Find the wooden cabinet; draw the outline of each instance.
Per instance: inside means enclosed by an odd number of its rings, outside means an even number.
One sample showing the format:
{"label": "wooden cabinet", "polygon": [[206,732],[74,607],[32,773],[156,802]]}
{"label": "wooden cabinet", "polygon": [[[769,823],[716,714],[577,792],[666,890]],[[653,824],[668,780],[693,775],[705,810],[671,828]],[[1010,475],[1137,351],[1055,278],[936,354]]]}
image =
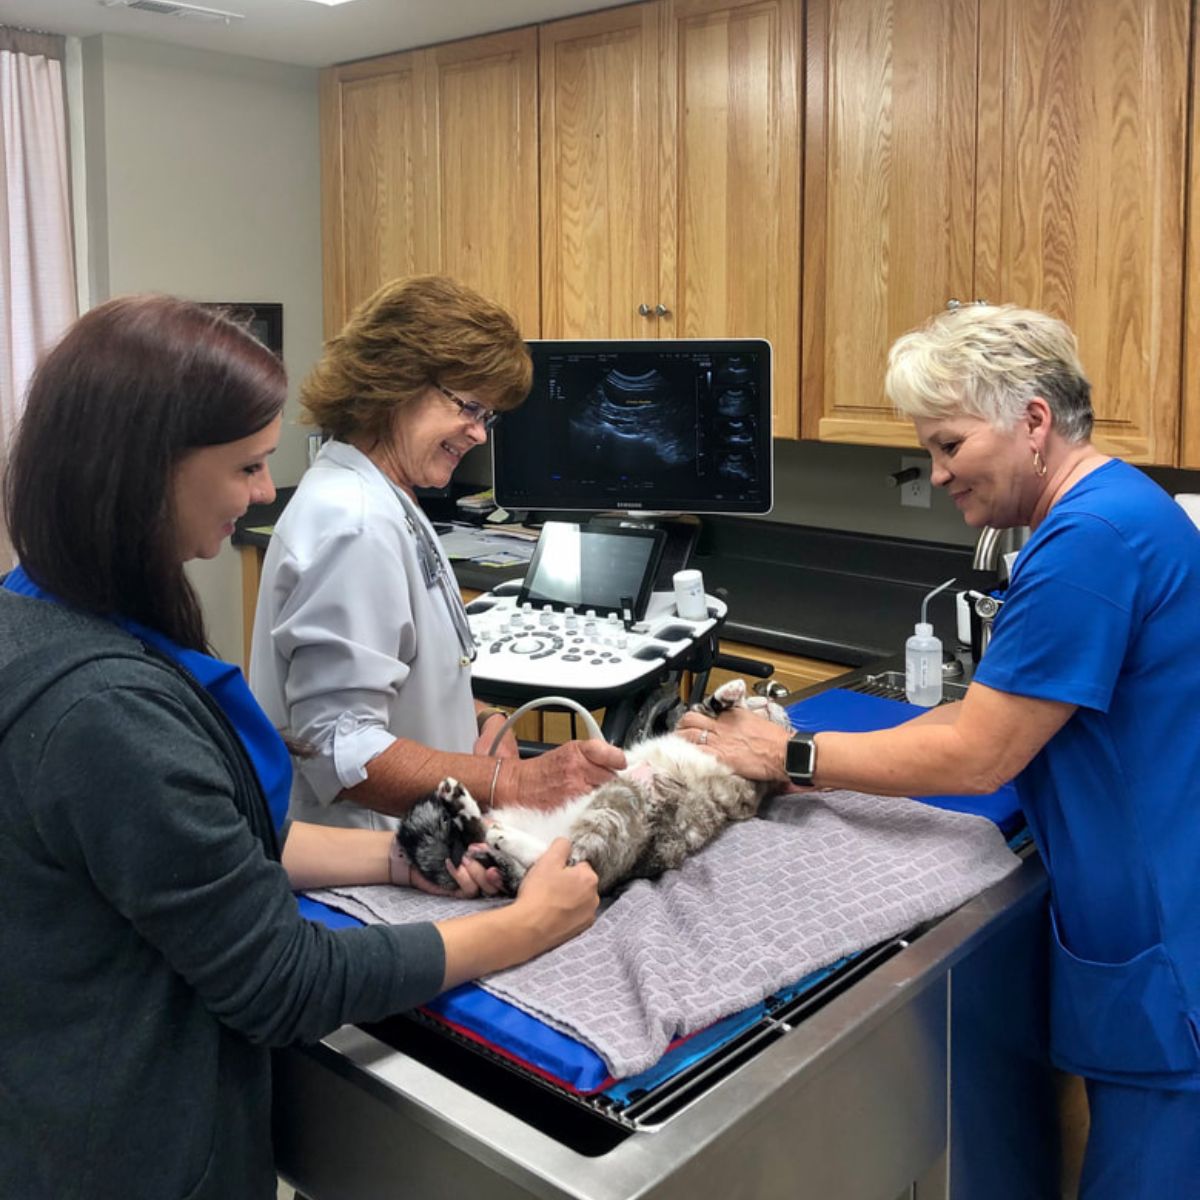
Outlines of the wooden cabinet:
{"label": "wooden cabinet", "polygon": [[1200,60],[1200,21],[1195,21],[1192,30],[1192,60],[1194,65],[1192,77],[1190,146],[1189,163],[1186,302],[1184,373],[1180,466],[1200,470],[1200,156],[1200,71],[1194,67]]}
{"label": "wooden cabinet", "polygon": [[1178,462],[1182,322],[1183,204],[1189,0],[929,0],[809,0],[807,36],[803,425],[805,435],[833,441],[915,445],[910,425],[892,415],[881,391],[888,347],[894,338],[954,300],[1008,302],[1044,309],[1066,320],[1079,335],[1081,357],[1093,385],[1098,446],[1136,462]]}
{"label": "wooden cabinet", "polygon": [[548,337],[767,337],[774,346],[776,434],[796,437],[799,411],[800,153],[798,103],[800,7],[798,0],[663,0],[544,25],[540,31],[543,334]]}
{"label": "wooden cabinet", "polygon": [[537,242],[537,37],[535,29],[523,29],[328,69],[321,76],[321,103],[325,332],[328,337],[341,327],[352,308],[388,280],[413,273],[448,273],[512,310],[525,336],[538,336],[540,325]]}
{"label": "wooden cabinet", "polygon": [[660,319],[653,312],[659,300],[660,234],[659,157],[660,131],[660,4],[640,4],[547,24],[539,29],[542,285],[542,330],[548,338],[636,338],[658,336]]}
{"label": "wooden cabinet", "polygon": [[419,203],[419,172],[423,172],[422,85],[419,54],[401,54],[371,63],[322,71],[320,87],[323,251],[324,332],[328,338],[341,328],[353,307],[391,278],[428,271],[431,260],[426,245],[423,204]]}

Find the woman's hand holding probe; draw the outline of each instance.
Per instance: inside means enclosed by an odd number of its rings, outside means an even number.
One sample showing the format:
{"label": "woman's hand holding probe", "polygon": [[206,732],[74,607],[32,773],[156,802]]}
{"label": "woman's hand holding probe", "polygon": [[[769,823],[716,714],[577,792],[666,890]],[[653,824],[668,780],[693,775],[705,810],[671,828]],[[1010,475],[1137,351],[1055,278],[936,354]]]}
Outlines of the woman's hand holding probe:
{"label": "woman's hand holding probe", "polygon": [[494,807],[517,804],[535,808],[554,809],[567,800],[590,791],[612,778],[615,772],[625,767],[626,759],[623,750],[597,739],[569,742],[534,758],[502,761],[497,779],[493,802]]}

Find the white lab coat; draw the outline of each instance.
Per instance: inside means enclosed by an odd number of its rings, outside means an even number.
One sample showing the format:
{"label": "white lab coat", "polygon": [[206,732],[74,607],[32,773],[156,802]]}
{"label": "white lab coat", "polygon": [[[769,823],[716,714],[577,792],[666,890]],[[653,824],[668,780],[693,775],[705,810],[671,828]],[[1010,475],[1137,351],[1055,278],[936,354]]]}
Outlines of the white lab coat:
{"label": "white lab coat", "polygon": [[462,651],[445,595],[439,585],[427,586],[409,519],[424,523],[447,573],[451,569],[424,515],[413,502],[406,507],[390,482],[364,453],[333,440],[324,446],[277,523],[264,561],[254,627],[250,671],[250,686],[275,726],[315,748],[314,757],[297,761],[288,817],[328,825],[394,829],[396,821],[344,799],[334,803],[340,792],[366,778],[366,764],[401,736],[444,751],[470,752],[477,737],[469,667],[461,664]]}

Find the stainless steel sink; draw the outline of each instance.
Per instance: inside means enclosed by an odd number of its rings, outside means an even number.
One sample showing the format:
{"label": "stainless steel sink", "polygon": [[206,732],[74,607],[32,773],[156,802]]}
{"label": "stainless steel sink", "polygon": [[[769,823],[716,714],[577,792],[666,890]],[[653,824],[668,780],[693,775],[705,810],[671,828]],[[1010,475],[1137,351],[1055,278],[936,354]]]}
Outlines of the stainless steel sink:
{"label": "stainless steel sink", "polygon": [[[904,673],[896,670],[889,670],[874,674],[868,674],[863,679],[844,685],[849,690],[902,701],[906,699]],[[965,696],[968,686],[960,681],[943,680],[943,704],[959,700]]]}

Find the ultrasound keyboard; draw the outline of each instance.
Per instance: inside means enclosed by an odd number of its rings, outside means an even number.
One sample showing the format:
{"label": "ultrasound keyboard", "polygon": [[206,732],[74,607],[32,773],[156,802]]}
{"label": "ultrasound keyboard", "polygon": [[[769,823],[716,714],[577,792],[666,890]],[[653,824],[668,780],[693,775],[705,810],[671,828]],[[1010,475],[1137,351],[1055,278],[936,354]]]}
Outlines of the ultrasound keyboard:
{"label": "ultrasound keyboard", "polygon": [[558,692],[580,700],[606,693],[618,695],[650,684],[666,670],[673,667],[724,620],[727,609],[723,601],[707,595],[708,617],[698,621],[678,617],[673,592],[652,592],[643,621],[628,626],[615,614],[597,616],[593,610],[576,611],[569,607],[517,603],[520,580],[506,583],[468,603],[466,609],[479,652],[471,671],[478,690],[494,697],[526,698]]}

